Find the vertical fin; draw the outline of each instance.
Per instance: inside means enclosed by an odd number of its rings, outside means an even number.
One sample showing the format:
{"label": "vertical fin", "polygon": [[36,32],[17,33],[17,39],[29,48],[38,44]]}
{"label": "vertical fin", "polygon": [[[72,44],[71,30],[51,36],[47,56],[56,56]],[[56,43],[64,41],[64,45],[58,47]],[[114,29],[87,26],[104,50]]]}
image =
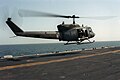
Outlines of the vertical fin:
{"label": "vertical fin", "polygon": [[23,32],[23,30],[21,29],[15,24],[11,21],[11,18],[8,18],[6,22],[7,24],[14,33],[15,35],[19,35],[16,33]]}

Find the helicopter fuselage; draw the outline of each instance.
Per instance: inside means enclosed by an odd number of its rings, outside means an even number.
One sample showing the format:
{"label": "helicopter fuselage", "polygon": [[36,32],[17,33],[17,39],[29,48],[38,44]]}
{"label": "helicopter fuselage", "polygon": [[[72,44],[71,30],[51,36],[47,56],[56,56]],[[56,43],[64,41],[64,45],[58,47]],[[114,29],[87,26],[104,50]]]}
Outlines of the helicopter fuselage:
{"label": "helicopter fuselage", "polygon": [[16,36],[30,37],[37,38],[53,39],[59,39],[59,41],[67,41],[67,42],[72,41],[76,41],[76,42],[78,41],[83,42],[81,41],[87,40],[94,37],[95,35],[92,30],[91,27],[84,26],[80,26],[77,24],[63,24],[57,25],[58,31],[24,31],[17,26],[16,24],[11,21],[11,18],[8,18],[6,22],[8,26],[9,26]]}
{"label": "helicopter fuselage", "polygon": [[87,27],[87,26],[84,27],[83,25],[81,26],[77,24],[61,24],[57,26],[59,34],[59,40],[62,41],[82,41],[86,39],[89,39],[95,36],[95,35],[92,30],[91,27]]}

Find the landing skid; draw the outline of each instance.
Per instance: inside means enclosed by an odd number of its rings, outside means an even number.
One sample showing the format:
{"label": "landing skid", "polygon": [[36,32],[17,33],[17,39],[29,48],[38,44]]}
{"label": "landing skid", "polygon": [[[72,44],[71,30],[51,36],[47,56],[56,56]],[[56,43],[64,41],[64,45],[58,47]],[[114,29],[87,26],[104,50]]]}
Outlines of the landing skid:
{"label": "landing skid", "polygon": [[87,40],[90,42],[84,42],[78,41],[69,43],[69,41],[63,45],[65,45],[76,44],[78,45],[85,44],[87,44],[94,43],[95,41],[94,39],[93,41]]}

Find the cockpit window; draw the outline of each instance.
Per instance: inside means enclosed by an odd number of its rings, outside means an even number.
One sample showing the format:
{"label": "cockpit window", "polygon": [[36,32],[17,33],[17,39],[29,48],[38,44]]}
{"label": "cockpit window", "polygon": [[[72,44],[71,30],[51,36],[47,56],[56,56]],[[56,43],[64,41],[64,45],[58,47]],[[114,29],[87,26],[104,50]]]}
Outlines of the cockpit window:
{"label": "cockpit window", "polygon": [[89,32],[92,32],[92,30],[93,29],[89,28]]}

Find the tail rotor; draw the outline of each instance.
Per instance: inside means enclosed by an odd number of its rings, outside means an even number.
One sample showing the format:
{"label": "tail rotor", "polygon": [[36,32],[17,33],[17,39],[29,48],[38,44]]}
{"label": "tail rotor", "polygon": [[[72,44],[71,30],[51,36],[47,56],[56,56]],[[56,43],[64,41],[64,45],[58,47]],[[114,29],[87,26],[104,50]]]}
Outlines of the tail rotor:
{"label": "tail rotor", "polygon": [[0,10],[0,30],[6,30],[7,29],[5,21],[6,21],[9,16],[10,18],[9,13],[9,9],[6,7],[1,7]]}
{"label": "tail rotor", "polygon": [[18,14],[18,9],[16,8],[9,8],[5,6],[1,7],[0,8],[0,30],[5,30],[3,31],[8,30],[8,28],[6,24],[7,19],[9,18],[13,19],[11,20],[14,21],[16,24],[21,26],[22,24],[22,16],[21,18]]}

